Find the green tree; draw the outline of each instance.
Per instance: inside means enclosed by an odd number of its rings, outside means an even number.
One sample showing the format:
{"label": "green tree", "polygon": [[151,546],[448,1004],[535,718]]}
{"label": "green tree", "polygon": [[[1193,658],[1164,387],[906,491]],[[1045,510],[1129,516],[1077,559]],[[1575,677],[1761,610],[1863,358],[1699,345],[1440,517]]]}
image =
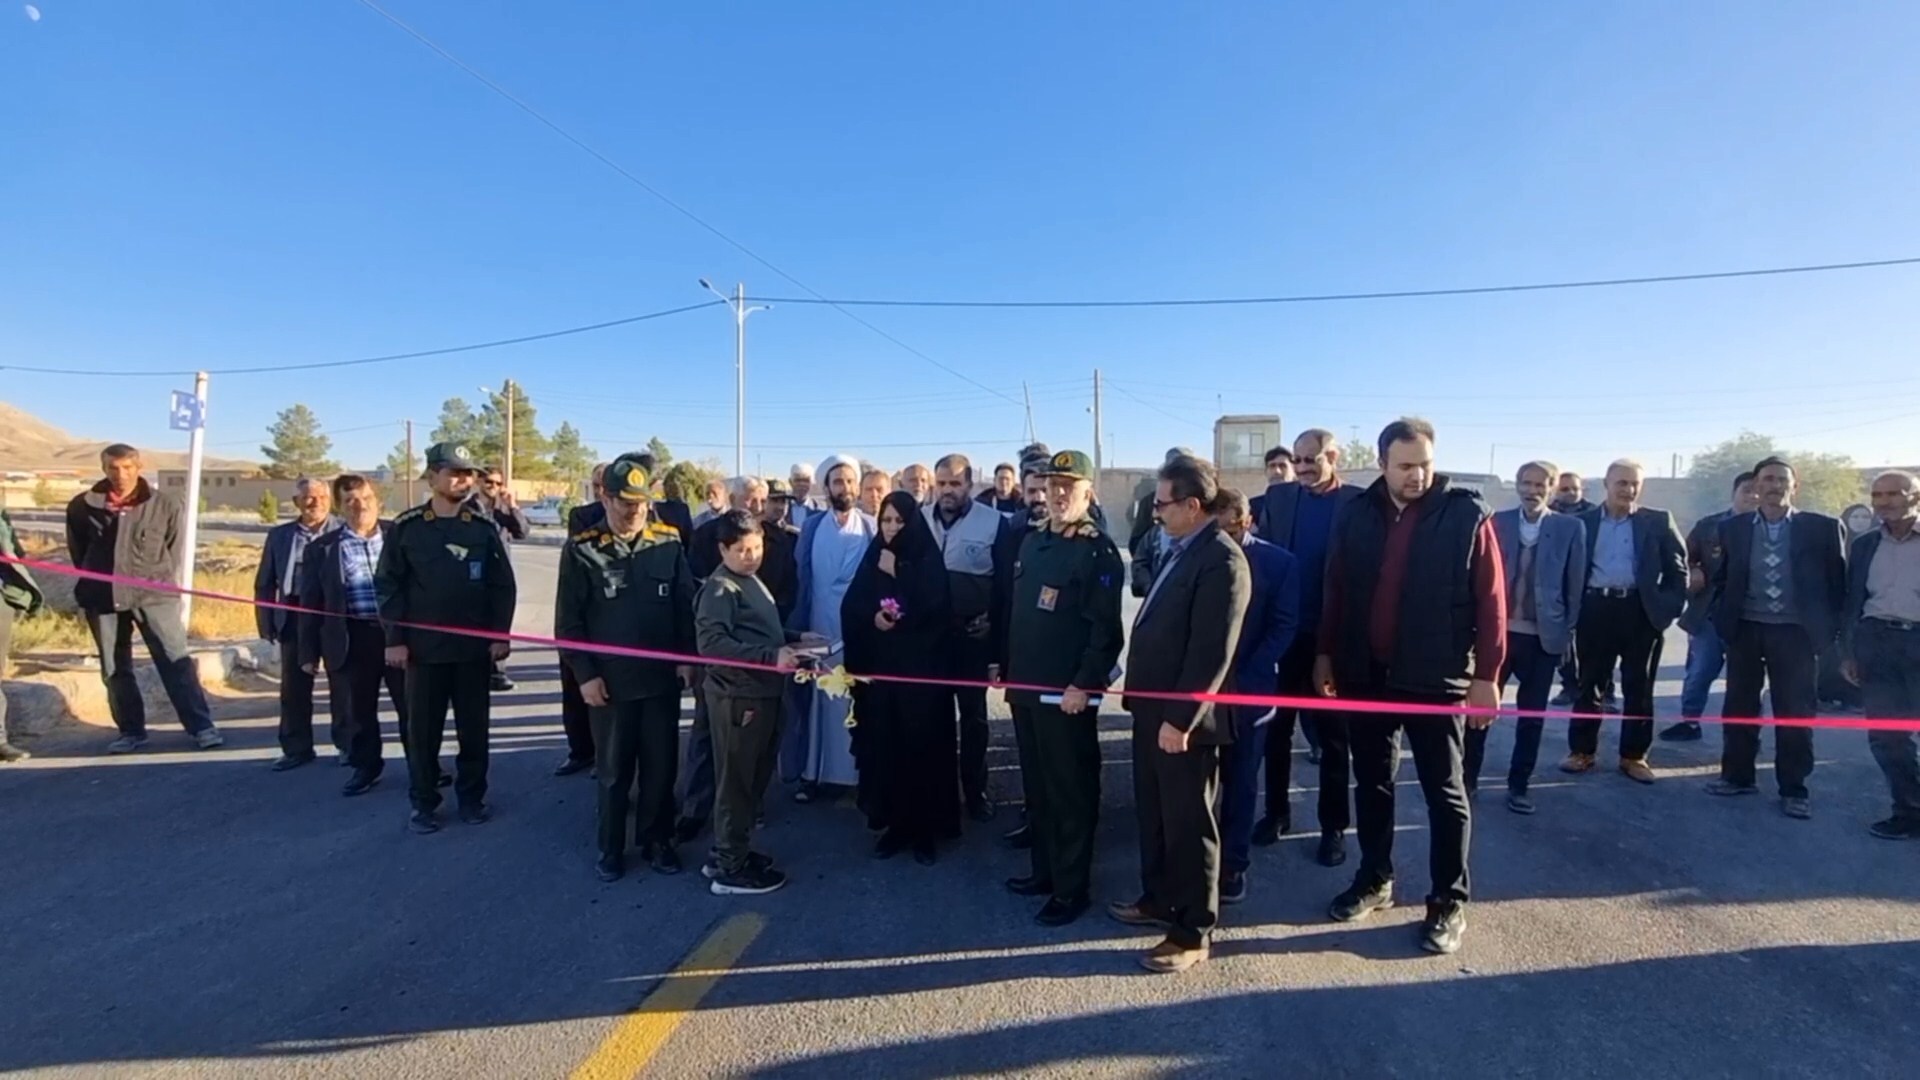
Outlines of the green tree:
{"label": "green tree", "polygon": [[1341,449],[1340,464],[1341,468],[1349,470],[1361,470],[1378,468],[1378,458],[1376,447],[1364,440],[1356,438],[1348,441]]}
{"label": "green tree", "polygon": [[550,448],[550,464],[553,476],[557,479],[564,479],[577,488],[587,480],[595,463],[595,450],[583,444],[580,433],[569,423],[563,422],[553,435]]}
{"label": "green tree", "polygon": [[479,446],[483,432],[480,419],[462,397],[454,397],[443,402],[436,426],[428,436],[432,443],[445,443],[467,444],[471,449]]}
{"label": "green tree", "polygon": [[721,474],[716,470],[710,470],[690,461],[679,461],[664,469],[661,482],[666,497],[679,500],[691,507],[699,505],[704,501],[706,484]]}
{"label": "green tree", "polygon": [[280,507],[279,500],[272,490],[263,491],[258,506],[258,512],[261,521],[270,524],[278,521],[280,514]]}
{"label": "green tree", "polygon": [[505,465],[506,387],[512,389],[513,448],[512,475],[518,479],[551,479],[553,471],[548,457],[551,451],[550,440],[539,431],[536,420],[537,410],[520,385],[508,379],[500,392],[490,393],[488,402],[483,405],[478,418],[479,430],[478,446],[484,462],[490,466]]}
{"label": "green tree", "polygon": [[409,478],[418,478],[424,470],[420,455],[411,451],[405,438],[397,442],[387,457],[385,463],[394,480],[402,484]]}
{"label": "green tree", "polygon": [[1788,451],[1781,449],[1772,437],[1745,430],[1695,456],[1689,466],[1688,478],[1697,482],[1694,496],[1701,506],[1711,508],[1722,504],[1735,476],[1770,456],[1782,456],[1794,466],[1798,490],[1795,503],[1802,508],[1835,515],[1864,498],[1865,484],[1857,465],[1847,455]]}
{"label": "green tree", "polygon": [[321,432],[319,420],[305,404],[296,404],[279,413],[269,432],[272,444],[260,447],[269,462],[265,470],[269,476],[285,480],[340,472],[340,466],[326,457],[331,448],[331,440]]}
{"label": "green tree", "polygon": [[55,492],[49,481],[43,477],[38,480],[31,493],[31,497],[35,505],[39,507],[45,507],[57,505],[61,500],[59,494]]}
{"label": "green tree", "polygon": [[666,470],[673,462],[673,455],[668,445],[657,436],[649,438],[646,449],[655,459],[657,469]]}

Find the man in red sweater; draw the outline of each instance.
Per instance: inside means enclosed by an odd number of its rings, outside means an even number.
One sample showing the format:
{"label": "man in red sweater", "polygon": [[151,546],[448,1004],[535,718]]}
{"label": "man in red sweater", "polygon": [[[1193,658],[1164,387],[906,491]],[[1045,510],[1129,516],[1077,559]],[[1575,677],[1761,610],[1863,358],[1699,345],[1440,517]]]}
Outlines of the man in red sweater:
{"label": "man in red sweater", "polygon": [[[1493,709],[1500,703],[1496,682],[1506,648],[1504,576],[1489,507],[1472,491],[1452,488],[1447,477],[1434,471],[1434,430],[1424,419],[1400,419],[1383,429],[1377,444],[1384,475],[1361,497],[1338,511],[1329,556],[1313,685],[1323,696],[1361,700]],[[1410,713],[1351,713],[1348,718],[1360,862],[1352,887],[1333,900],[1329,915],[1338,922],[1352,922],[1393,905],[1394,778],[1397,734],[1404,726],[1429,811],[1431,885],[1420,936],[1424,949],[1449,954],[1459,947],[1469,893],[1470,812],[1462,765],[1465,726],[1486,727],[1492,718]]]}

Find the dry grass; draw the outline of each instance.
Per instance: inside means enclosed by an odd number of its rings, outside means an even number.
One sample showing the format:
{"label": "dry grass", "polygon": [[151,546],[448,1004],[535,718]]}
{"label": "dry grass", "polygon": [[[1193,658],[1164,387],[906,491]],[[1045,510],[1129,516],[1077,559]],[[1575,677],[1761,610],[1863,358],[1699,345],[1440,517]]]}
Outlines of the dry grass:
{"label": "dry grass", "polygon": [[15,618],[10,645],[11,650],[22,654],[32,652],[91,652],[93,648],[91,635],[84,620],[77,613],[56,611],[44,608],[33,616]]}
{"label": "dry grass", "polygon": [[[249,604],[219,601],[198,597],[193,602],[189,623],[189,637],[202,640],[223,640],[256,637],[258,632],[253,607]],[[196,570],[195,589],[240,596],[251,596],[254,570],[248,569]],[[257,548],[254,554],[257,562]]]}
{"label": "dry grass", "polygon": [[[10,650],[18,655],[33,652],[91,652],[94,648],[86,623],[72,607],[72,577],[42,571],[37,577],[48,596],[48,604],[32,618],[16,619]],[[222,541],[200,546],[196,562],[195,589],[250,598],[260,551],[259,544],[242,541]],[[258,635],[252,605],[196,598],[190,615],[189,634],[192,639],[204,641],[251,639]],[[65,543],[54,535],[22,532],[22,545],[29,559],[66,563]]]}

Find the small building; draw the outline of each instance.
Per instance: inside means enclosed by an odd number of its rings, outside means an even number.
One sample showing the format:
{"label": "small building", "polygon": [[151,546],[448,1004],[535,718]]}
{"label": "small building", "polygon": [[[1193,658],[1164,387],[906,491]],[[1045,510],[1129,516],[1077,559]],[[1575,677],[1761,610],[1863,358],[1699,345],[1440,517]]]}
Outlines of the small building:
{"label": "small building", "polygon": [[1213,462],[1223,473],[1247,470],[1263,471],[1265,455],[1270,448],[1283,445],[1281,419],[1278,415],[1226,415],[1217,419],[1214,426]]}
{"label": "small building", "polygon": [[[292,498],[294,481],[274,479],[257,467],[228,468],[202,468],[200,495],[207,510],[252,511],[258,509],[263,493],[270,492],[285,506]],[[172,493],[185,500],[187,491],[188,469],[160,469],[155,475],[155,484],[161,490]]]}

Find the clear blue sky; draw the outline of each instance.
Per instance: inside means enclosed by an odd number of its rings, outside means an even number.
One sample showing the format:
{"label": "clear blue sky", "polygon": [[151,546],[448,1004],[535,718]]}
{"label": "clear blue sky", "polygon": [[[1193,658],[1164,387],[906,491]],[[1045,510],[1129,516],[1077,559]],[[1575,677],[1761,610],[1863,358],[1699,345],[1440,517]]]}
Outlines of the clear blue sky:
{"label": "clear blue sky", "polygon": [[[1002,299],[1236,295],[1456,286],[1920,255],[1919,6],[1881,3],[1353,4],[549,4],[487,0],[389,0],[392,11],[717,227],[825,294]],[[15,2],[0,11],[0,362],[142,370],[330,360],[512,336],[694,303],[699,276],[774,296],[796,288],[592,160],[353,0],[287,4],[40,0],[37,23]],[[1629,452],[1655,467],[1746,426],[1873,463],[1916,459],[1918,267],[1812,276],[1569,293],[1191,311],[865,311],[888,332],[1012,397],[1032,382],[1038,433],[1056,446],[1088,444],[1091,369],[1106,371],[1110,459],[1147,464],[1172,442],[1206,447],[1216,405],[1369,436],[1396,413],[1417,410],[1440,425],[1442,463],[1472,471],[1546,455],[1589,469]],[[732,319],[717,308],[557,342],[338,372],[216,379],[210,398],[214,452],[252,455],[275,411],[299,400],[315,408],[349,465],[380,461],[408,416],[429,427],[441,400],[511,376],[528,386],[545,429],[569,418],[604,455],[658,434],[687,454],[732,458]],[[750,322],[748,466],[772,470],[843,446],[895,467],[955,447],[998,460],[1021,441],[1020,408],[926,364],[832,310],[785,305]],[[0,372],[0,397],[82,435],[177,446],[164,421],[169,379],[74,379]]]}

